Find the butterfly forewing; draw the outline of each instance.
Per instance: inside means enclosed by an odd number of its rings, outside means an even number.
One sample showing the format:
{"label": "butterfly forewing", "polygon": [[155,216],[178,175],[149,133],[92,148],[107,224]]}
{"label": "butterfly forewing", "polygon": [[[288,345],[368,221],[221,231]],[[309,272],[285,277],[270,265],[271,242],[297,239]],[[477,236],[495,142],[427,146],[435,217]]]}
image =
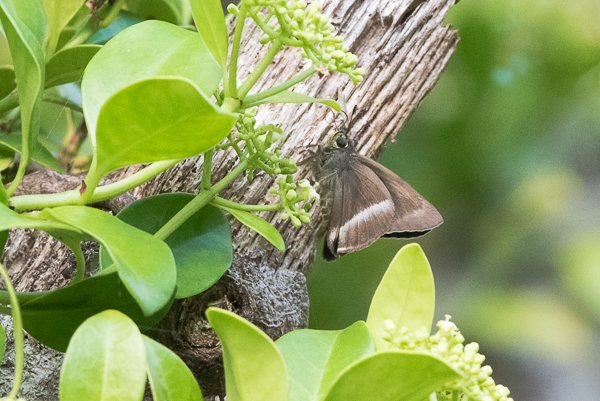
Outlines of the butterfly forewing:
{"label": "butterfly forewing", "polygon": [[403,237],[413,237],[425,234],[443,223],[443,218],[436,208],[432,205],[407,183],[399,177],[393,172],[374,160],[361,156],[357,156],[362,164],[366,166],[376,174],[382,181],[390,193],[395,206],[395,219],[390,231],[386,232],[384,236]]}

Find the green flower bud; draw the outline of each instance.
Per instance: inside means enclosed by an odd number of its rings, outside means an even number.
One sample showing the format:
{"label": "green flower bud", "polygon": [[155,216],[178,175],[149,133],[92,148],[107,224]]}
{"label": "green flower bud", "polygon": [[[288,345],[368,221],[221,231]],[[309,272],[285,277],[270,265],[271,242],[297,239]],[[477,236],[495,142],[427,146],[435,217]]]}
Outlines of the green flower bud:
{"label": "green flower bud", "polygon": [[227,8],[228,13],[234,15],[238,15],[239,13],[239,9],[236,5],[231,3],[231,4],[228,5]]}
{"label": "green flower bud", "polygon": [[297,217],[292,215],[291,217],[290,215],[291,222],[293,226],[297,228],[301,227],[302,223],[301,222]]}
{"label": "green flower bud", "polygon": [[288,201],[292,201],[296,199],[297,198],[297,194],[295,190],[291,189],[292,190],[288,190],[286,194],[286,198]]}

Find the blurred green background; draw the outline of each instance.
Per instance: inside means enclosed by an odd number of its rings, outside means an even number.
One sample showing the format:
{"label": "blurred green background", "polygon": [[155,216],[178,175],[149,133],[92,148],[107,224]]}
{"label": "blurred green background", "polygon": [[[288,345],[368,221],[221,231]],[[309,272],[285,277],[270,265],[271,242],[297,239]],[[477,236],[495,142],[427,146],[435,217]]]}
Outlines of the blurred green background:
{"label": "blurred green background", "polygon": [[[600,2],[596,0],[461,0],[447,19],[459,31],[461,39],[458,50],[438,83],[398,137],[397,144],[389,145],[379,160],[396,171],[439,208],[446,223],[419,241],[434,269],[437,291],[437,318],[450,313],[469,341],[478,341],[495,371],[493,378],[511,388],[515,400],[600,400]],[[365,318],[372,295],[388,263],[405,241],[380,240],[373,247],[330,264],[319,259],[309,277],[311,327],[335,329]]]}

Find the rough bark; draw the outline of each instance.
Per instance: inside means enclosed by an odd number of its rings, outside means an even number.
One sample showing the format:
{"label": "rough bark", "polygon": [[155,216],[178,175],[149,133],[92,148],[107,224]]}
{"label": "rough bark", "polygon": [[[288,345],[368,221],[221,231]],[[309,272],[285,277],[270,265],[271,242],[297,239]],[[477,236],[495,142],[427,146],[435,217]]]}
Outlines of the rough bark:
{"label": "rough bark", "polygon": [[[347,98],[349,108],[356,107],[348,134],[362,154],[372,156],[377,154],[385,143],[394,137],[434,84],[454,51],[458,40],[457,34],[443,23],[443,18],[457,0],[384,0],[374,1],[352,0],[324,0],[324,13],[330,16],[352,51],[359,56],[360,65],[367,70],[365,81],[356,87],[344,76],[336,74],[313,78],[297,87],[296,91],[320,97],[335,97],[339,87]],[[255,233],[234,222],[235,260],[230,270],[220,282],[204,294],[178,303],[152,334],[178,352],[198,376],[205,394],[223,394],[222,372],[217,339],[211,332],[201,313],[208,305],[217,305],[231,309],[255,323],[273,337],[307,324],[308,301],[305,275],[313,259],[317,236],[322,223],[318,209],[312,223],[298,230],[271,213],[263,215],[281,230],[289,249],[282,255]],[[24,230],[12,232],[5,259],[18,289],[27,291],[55,288],[65,285],[73,270],[70,252],[45,235]],[[327,108],[317,105],[262,107],[258,120],[280,123],[289,136],[285,146],[285,153],[299,161],[303,150],[325,142],[332,133],[328,132],[326,118]],[[27,347],[28,369],[23,395],[31,400],[56,400],[57,379],[61,355],[45,349],[31,340]],[[201,159],[193,158],[185,161],[148,184],[108,207],[117,208],[133,199],[161,192],[196,191],[201,173]],[[249,184],[241,180],[226,191],[225,197],[249,203],[264,202],[268,188],[274,183],[270,177],[262,176]],[[248,25],[242,47],[243,53],[240,63],[241,78],[249,73],[263,51],[257,43],[258,30]],[[258,84],[255,90],[286,80],[299,71],[293,68],[288,55],[275,60],[267,78]],[[215,177],[221,177],[233,167],[236,158],[229,154],[218,156],[214,163]],[[47,188],[39,188],[40,177],[30,179],[24,186],[28,192],[64,190],[65,182]],[[0,393],[7,393],[11,363],[9,359],[1,368]],[[302,165],[298,176],[312,176],[307,165]],[[135,167],[116,174],[114,178],[131,173]],[[70,187],[77,185],[80,179],[71,180]]]}

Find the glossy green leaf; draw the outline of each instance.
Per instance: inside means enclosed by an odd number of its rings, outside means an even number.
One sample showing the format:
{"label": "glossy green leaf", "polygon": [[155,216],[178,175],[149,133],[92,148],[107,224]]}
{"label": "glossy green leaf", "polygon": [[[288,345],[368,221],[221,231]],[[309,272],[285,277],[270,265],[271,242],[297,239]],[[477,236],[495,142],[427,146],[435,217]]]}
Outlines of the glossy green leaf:
{"label": "glossy green leaf", "polygon": [[154,19],[163,21],[178,25],[188,25],[190,21],[189,7],[188,0],[128,0],[127,2],[128,8],[131,12],[143,19]]}
{"label": "glossy green leaf", "polygon": [[192,10],[192,14],[199,34],[207,45],[215,59],[224,71],[226,66],[228,51],[228,39],[227,26],[225,20],[222,3],[220,0],[190,0]]}
{"label": "glossy green leaf", "polygon": [[[220,210],[211,206],[205,206],[190,218],[165,240],[173,253],[177,270],[177,287],[176,298],[182,298],[189,297],[200,293],[209,288],[218,281],[230,266],[233,259],[233,252],[231,240],[231,230],[227,220]],[[155,233],[192,199],[195,195],[180,193],[170,193],[144,198],[133,203],[119,213],[117,217],[129,224],[149,233]],[[101,254],[101,265],[107,266],[112,263],[103,247]]]}
{"label": "glossy green leaf", "polygon": [[47,293],[40,293],[38,297],[32,300],[21,301],[23,320],[24,326],[28,333],[45,345],[54,349],[64,352],[75,330],[88,318],[107,309],[113,309],[118,310],[132,318],[143,331],[149,329],[163,317],[172,303],[167,304],[163,309],[149,317],[145,317],[138,304],[123,284],[117,273],[109,273],[95,276],[64,288]]}
{"label": "glossy green leaf", "polygon": [[53,54],[57,46],[61,31],[66,27],[68,23],[76,14],[79,9],[85,4],[85,0],[41,0],[45,11],[47,21],[46,28],[46,50],[47,54]]}
{"label": "glossy green leaf", "polygon": [[106,248],[115,264],[119,275],[130,293],[136,300],[146,315],[151,315],[157,312],[170,302],[175,292],[176,278],[175,263],[170,249],[164,242],[145,232],[129,225],[109,214],[90,207],[78,206],[65,206],[51,209],[45,209],[43,213],[61,222],[74,226],[97,240]]}
{"label": "glossy green leaf", "polygon": [[188,80],[180,78],[155,78],[138,82],[118,92],[105,103],[101,110],[95,132],[89,132],[95,145],[93,162],[86,180],[87,186],[93,188],[102,176],[110,171],[127,165],[171,159],[181,159],[203,153],[218,144],[229,132],[235,121],[233,114],[222,112],[212,103]]}
{"label": "glossy green leaf", "polygon": [[37,137],[39,126],[39,105],[41,101],[44,84],[44,66],[45,60],[43,47],[45,28],[45,18],[40,0],[0,0],[0,20],[8,41],[14,65],[20,106],[22,133],[22,148],[20,170],[23,174],[29,161],[32,151],[37,144]]}
{"label": "glossy green leaf", "polygon": [[229,311],[211,307],[205,312],[208,320],[220,339],[223,351],[223,358],[225,370],[227,401],[286,401],[290,400],[286,367],[282,356],[278,349],[270,338],[253,324]]}
{"label": "glossy green leaf", "polygon": [[[100,110],[111,96],[139,81],[157,77],[186,78],[194,84],[206,97],[211,96],[216,89],[221,79],[220,67],[210,55],[208,48],[198,37],[197,33],[162,21],[146,21],[124,29],[105,45],[93,58],[86,69],[82,82],[82,92],[84,111],[90,134],[95,134]],[[148,115],[136,115],[137,107],[125,114],[133,119],[145,119]],[[163,109],[153,110],[152,114],[161,114]],[[169,99],[159,106],[168,106],[168,102],[175,99]],[[121,134],[128,131],[121,129]]]}
{"label": "glossy green leaf", "polygon": [[264,104],[281,103],[303,104],[304,103],[319,103],[327,106],[338,112],[341,112],[341,107],[337,101],[330,99],[316,98],[303,94],[289,91],[285,91],[258,101],[252,101],[251,96],[248,100],[247,107],[252,107]]}
{"label": "glossy green leaf", "polygon": [[0,323],[0,363],[3,361],[4,355],[6,348],[6,334],[3,326]]}
{"label": "glossy green leaf", "polygon": [[142,336],[134,322],[120,312],[112,310],[107,310],[88,319],[79,327],[73,336],[67,350],[61,371],[59,389],[60,401],[142,401],[146,380],[146,362],[144,342]]}
{"label": "glossy green leaf", "polygon": [[[13,162],[15,154],[14,150],[2,144],[0,144],[0,172],[1,172],[8,168]],[[2,199],[2,195],[0,192],[0,202]]]}
{"label": "glossy green leaf", "polygon": [[13,91],[16,87],[14,68],[11,66],[0,66],[0,99],[4,98]]}
{"label": "glossy green leaf", "polygon": [[82,79],[83,73],[87,65],[94,55],[100,50],[102,46],[90,44],[88,45],[80,45],[64,49],[56,53],[49,60],[46,66],[46,80],[45,85],[47,88],[72,82],[77,82]]}
{"label": "glossy green leaf", "polygon": [[14,228],[25,228],[49,231],[55,230],[78,231],[76,228],[62,223],[43,219],[38,216],[34,216],[27,214],[19,214],[9,208],[5,202],[0,202],[0,231],[7,230]]}
{"label": "glossy green leaf", "polygon": [[202,401],[203,399],[199,386],[193,374],[186,365],[173,351],[159,343],[143,335],[143,337],[146,353],[150,386],[154,401]]}
{"label": "glossy green leaf", "polygon": [[[31,155],[31,159],[42,166],[60,172],[64,171],[63,167],[46,147],[40,144],[35,146]],[[9,134],[0,134],[0,144],[4,145],[9,148],[18,153],[22,154],[22,135],[18,132],[14,132]]]}
{"label": "glossy green leaf", "polygon": [[331,386],[346,367],[374,352],[374,344],[371,338],[367,327],[364,322],[358,322],[344,330],[338,331],[299,330],[288,333],[279,339],[276,344],[282,353],[288,370],[291,389],[291,401],[319,401],[328,393]]}
{"label": "glossy green leaf", "polygon": [[442,360],[428,354],[412,352],[389,351],[374,354],[356,363],[348,368],[332,386],[324,401],[373,401],[422,401],[427,399],[431,393],[442,388],[450,382],[460,378],[460,374],[454,370]]}
{"label": "glossy green leaf", "polygon": [[378,349],[384,349],[388,347],[388,343],[382,339],[385,335],[384,322],[390,319],[398,328],[403,327],[413,330],[424,328],[430,330],[433,319],[435,304],[435,291],[433,277],[429,263],[419,244],[409,244],[400,249],[390,264],[379,285],[372,299],[367,320],[367,324],[374,338]]}
{"label": "glossy green leaf", "polygon": [[218,205],[219,207],[228,212],[244,225],[255,231],[267,240],[277,249],[282,252],[285,251],[285,243],[282,236],[276,228],[268,222],[255,214]]}

